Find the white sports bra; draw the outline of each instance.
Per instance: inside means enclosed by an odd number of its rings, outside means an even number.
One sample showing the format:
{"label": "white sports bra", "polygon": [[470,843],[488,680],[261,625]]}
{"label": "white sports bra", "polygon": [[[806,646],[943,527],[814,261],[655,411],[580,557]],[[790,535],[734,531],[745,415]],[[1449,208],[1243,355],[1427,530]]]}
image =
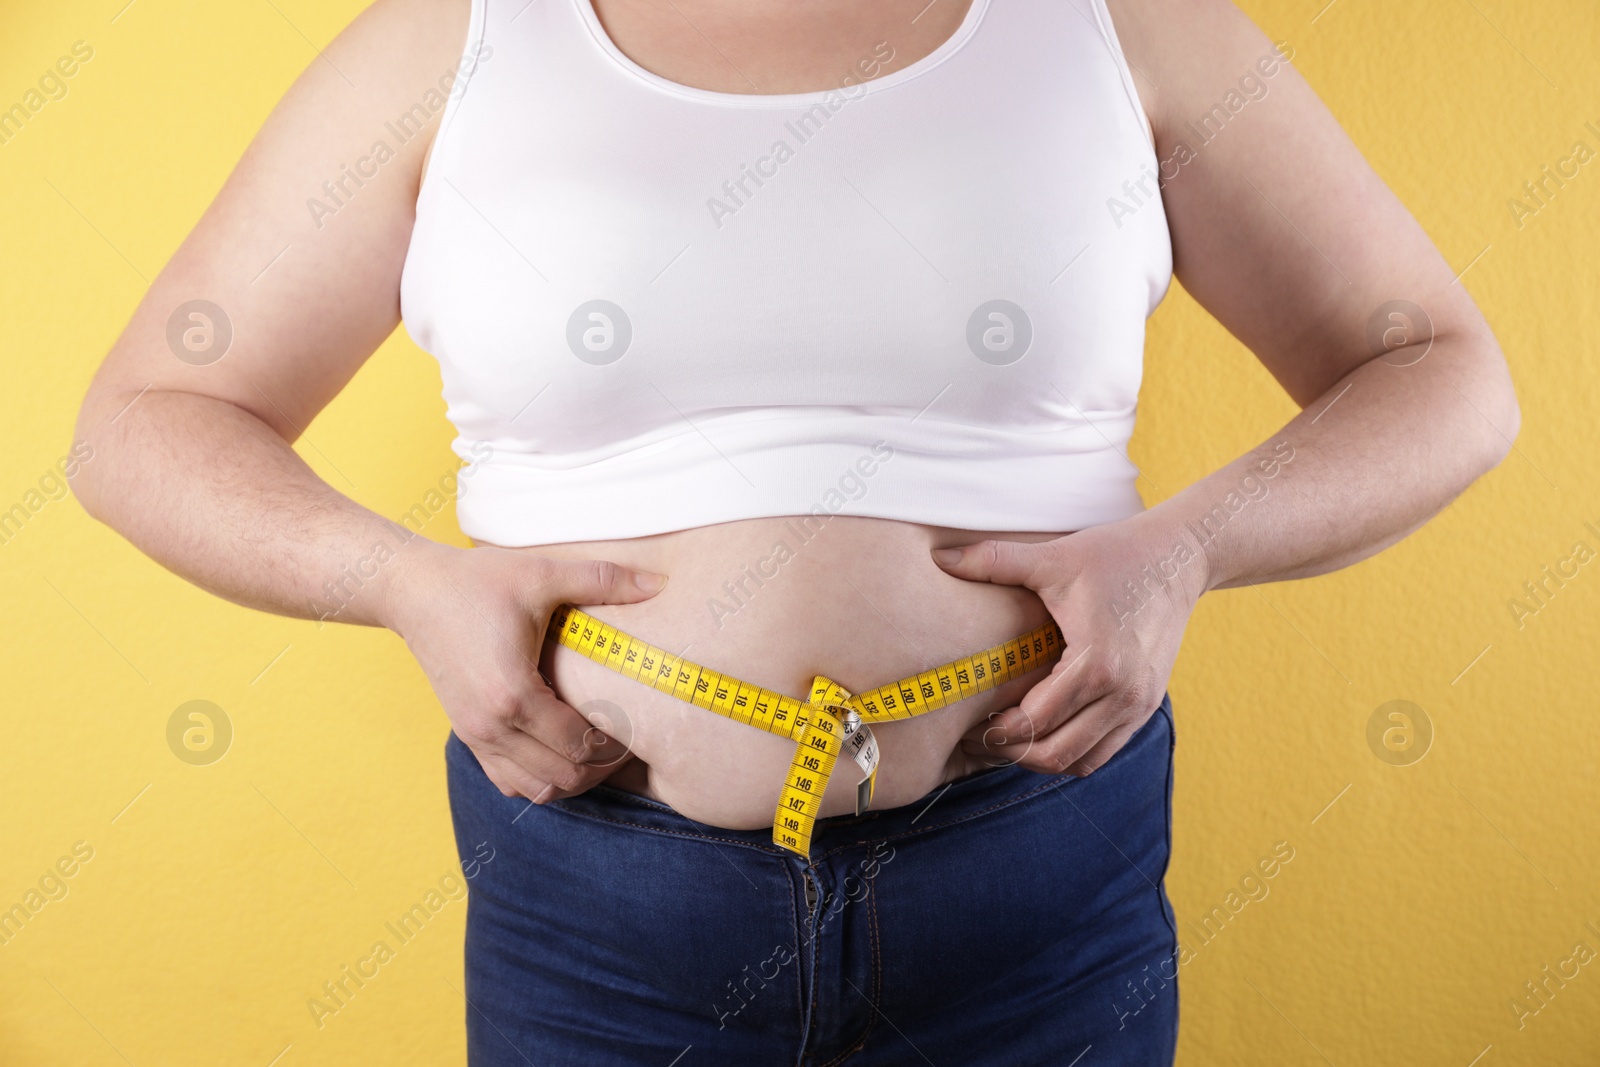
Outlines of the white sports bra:
{"label": "white sports bra", "polygon": [[[627,538],[753,517],[843,513],[981,530],[1066,532],[1134,515],[1143,508],[1126,451],[1142,376],[1145,321],[1169,288],[1172,259],[1150,132],[1103,0],[974,0],[955,34],[927,57],[877,79],[840,78],[840,89],[784,95],[731,95],[677,84],[635,65],[608,37],[588,0],[473,0],[468,46],[425,173],[401,284],[402,317],[412,338],[438,360],[461,469],[457,519],[467,536],[506,547]],[[891,40],[862,55],[857,69],[868,76],[893,55]]]}

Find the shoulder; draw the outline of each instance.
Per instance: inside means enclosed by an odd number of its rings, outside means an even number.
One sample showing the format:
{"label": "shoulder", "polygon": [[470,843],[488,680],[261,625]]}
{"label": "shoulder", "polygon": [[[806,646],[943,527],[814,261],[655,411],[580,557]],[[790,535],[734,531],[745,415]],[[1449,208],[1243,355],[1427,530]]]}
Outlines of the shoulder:
{"label": "shoulder", "polygon": [[[466,41],[473,0],[376,0],[316,52],[276,103],[205,212],[151,286],[103,365],[96,387],[130,393],[149,388],[214,396],[247,410],[292,442],[399,322],[400,280],[408,252],[423,159],[435,135]],[[249,360],[220,358],[200,363],[174,357],[169,325],[175,312],[196,304],[197,293],[229,338],[250,338]]]}
{"label": "shoulder", "polygon": [[[257,140],[271,141],[277,132],[294,137],[307,161],[323,155],[317,166],[346,162],[344,155],[385,143],[384,170],[405,172],[413,198],[439,125],[438,119],[461,64],[474,6],[484,0],[377,0],[366,7],[318,52],[284,96]],[[391,145],[387,130],[404,116],[407,128],[421,126],[421,134]]]}
{"label": "shoulder", "polygon": [[1257,83],[1275,76],[1294,57],[1292,42],[1273,39],[1230,0],[1108,0],[1107,5],[1122,49],[1132,71],[1141,102],[1160,141],[1176,140],[1175,133],[1196,117],[1195,108],[1223,99],[1229,92],[1258,93]]}
{"label": "shoulder", "polygon": [[354,45],[369,49],[382,46],[401,50],[401,56],[413,59],[429,56],[436,58],[457,56],[462,52],[474,8],[485,0],[376,0],[358,14],[341,36],[350,36]]}
{"label": "shoulder", "polygon": [[[370,65],[391,108],[399,106],[405,114],[421,115],[420,109],[437,119],[458,78],[462,77],[469,62],[466,56],[474,9],[487,0],[375,0],[347,29],[350,49],[359,55],[364,66]],[[413,146],[421,150],[408,159],[407,168],[419,184],[440,126],[431,121]]]}
{"label": "shoulder", "polygon": [[323,52],[334,65],[344,57],[356,70],[341,69],[356,92],[378,94],[411,89],[436,81],[441,72],[455,72],[465,50],[473,9],[485,0],[377,0],[362,11]]}

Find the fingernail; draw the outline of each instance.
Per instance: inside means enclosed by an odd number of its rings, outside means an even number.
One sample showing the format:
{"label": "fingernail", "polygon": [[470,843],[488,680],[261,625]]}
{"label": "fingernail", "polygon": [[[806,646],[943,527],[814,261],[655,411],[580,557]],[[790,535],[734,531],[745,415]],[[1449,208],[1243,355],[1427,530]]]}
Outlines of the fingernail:
{"label": "fingernail", "polygon": [[644,591],[654,593],[663,588],[667,580],[667,576],[652,572],[634,571],[635,584]]}
{"label": "fingernail", "polygon": [[961,550],[956,548],[940,548],[932,550],[932,556],[936,562],[945,565],[952,565],[960,561],[961,555]]}

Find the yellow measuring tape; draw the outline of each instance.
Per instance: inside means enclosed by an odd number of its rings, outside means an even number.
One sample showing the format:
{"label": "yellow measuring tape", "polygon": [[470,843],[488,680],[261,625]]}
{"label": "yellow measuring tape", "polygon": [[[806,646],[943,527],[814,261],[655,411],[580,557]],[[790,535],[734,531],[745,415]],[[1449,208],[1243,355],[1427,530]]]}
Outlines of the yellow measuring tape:
{"label": "yellow measuring tape", "polygon": [[797,741],[795,754],[779,800],[774,822],[774,843],[806,857],[821,800],[841,752],[847,750],[865,776],[857,787],[856,814],[866,811],[874,786],[879,753],[868,723],[908,718],[942,708],[1039,668],[1064,647],[1064,636],[1054,621],[984,651],[855,696],[823,675],[816,675],[807,702],[712,671],[620,631],[573,606],[563,604],[551,616],[550,633],[561,644],[650,687],[738,721]]}

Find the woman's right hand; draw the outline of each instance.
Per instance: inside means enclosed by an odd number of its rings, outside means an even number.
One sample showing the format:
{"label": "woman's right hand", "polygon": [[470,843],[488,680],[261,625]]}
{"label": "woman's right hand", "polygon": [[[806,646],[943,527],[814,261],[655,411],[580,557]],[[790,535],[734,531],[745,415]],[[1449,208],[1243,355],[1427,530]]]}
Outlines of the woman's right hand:
{"label": "woman's right hand", "polygon": [[[667,579],[607,561],[554,559],[527,552],[491,547],[461,549],[417,539],[391,563],[398,568],[384,588],[383,624],[404,638],[440,700],[457,736],[473,751],[487,776],[506,796],[524,796],[536,803],[580,793],[614,773],[628,758],[624,745],[592,726],[576,709],[558,699],[538,669],[540,650],[551,615],[558,605],[632,604],[655,596]],[[652,589],[635,583],[640,576],[661,582]]]}

